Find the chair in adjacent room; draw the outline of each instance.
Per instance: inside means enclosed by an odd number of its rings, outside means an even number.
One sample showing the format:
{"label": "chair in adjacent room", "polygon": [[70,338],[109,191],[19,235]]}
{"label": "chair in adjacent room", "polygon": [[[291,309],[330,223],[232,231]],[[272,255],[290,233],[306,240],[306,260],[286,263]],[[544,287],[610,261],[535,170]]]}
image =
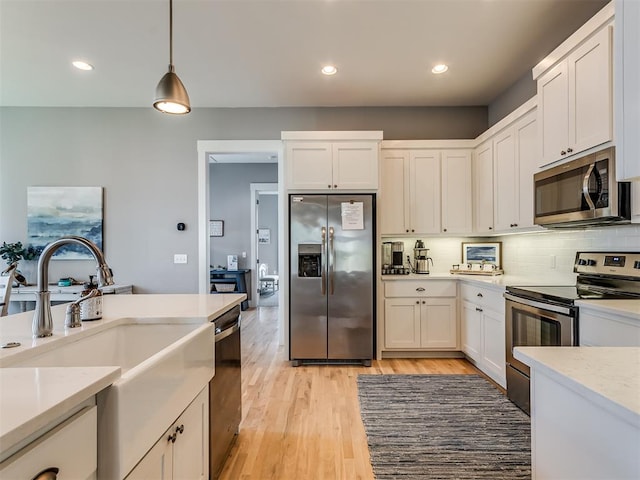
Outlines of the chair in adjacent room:
{"label": "chair in adjacent room", "polygon": [[16,270],[17,263],[12,263],[9,267],[0,274],[0,317],[8,315],[8,310],[10,299],[11,290],[14,282],[14,278]]}
{"label": "chair in adjacent room", "polygon": [[271,293],[275,293],[279,286],[279,275],[268,275],[268,267],[265,263],[260,264],[258,269],[260,286],[260,294]]}

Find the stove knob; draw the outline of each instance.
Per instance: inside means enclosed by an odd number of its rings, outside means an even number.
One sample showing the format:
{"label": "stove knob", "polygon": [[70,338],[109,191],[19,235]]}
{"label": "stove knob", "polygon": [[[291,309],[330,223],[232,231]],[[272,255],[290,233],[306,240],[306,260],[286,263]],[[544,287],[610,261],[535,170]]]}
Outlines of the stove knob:
{"label": "stove knob", "polygon": [[588,259],[587,261],[587,265],[590,266],[594,266],[596,265],[596,261],[592,259]]}
{"label": "stove knob", "polygon": [[579,259],[578,261],[578,265],[586,265],[587,263],[587,261],[583,259]]}
{"label": "stove knob", "polygon": [[636,260],[634,263],[634,264],[633,268],[636,269],[640,269],[640,260]]}

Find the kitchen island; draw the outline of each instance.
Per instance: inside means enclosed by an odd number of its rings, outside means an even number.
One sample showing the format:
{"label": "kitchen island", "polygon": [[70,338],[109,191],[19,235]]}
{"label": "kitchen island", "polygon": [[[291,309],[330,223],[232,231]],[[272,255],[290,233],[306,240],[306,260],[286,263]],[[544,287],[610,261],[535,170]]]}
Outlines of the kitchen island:
{"label": "kitchen island", "polygon": [[[213,319],[244,300],[246,295],[119,295],[104,297],[103,319],[84,323],[81,328],[64,328],[65,305],[52,307],[53,336],[44,338],[31,338],[32,311],[4,317],[0,323],[0,344],[18,342],[20,346],[0,350],[0,403],[2,410],[0,437],[0,476],[28,451],[37,449],[40,438],[74,428],[67,423],[87,423],[92,416],[97,419],[98,464],[108,469],[105,475],[98,468],[98,477],[123,479],[163,433],[207,386],[214,373]],[[91,446],[91,437],[78,442]],[[198,454],[208,451],[205,443]],[[16,394],[15,385],[24,387]],[[75,456],[75,440],[74,447],[68,450]]]}
{"label": "kitchen island", "polygon": [[514,357],[531,367],[532,478],[593,479],[640,479],[640,347],[516,347]]}

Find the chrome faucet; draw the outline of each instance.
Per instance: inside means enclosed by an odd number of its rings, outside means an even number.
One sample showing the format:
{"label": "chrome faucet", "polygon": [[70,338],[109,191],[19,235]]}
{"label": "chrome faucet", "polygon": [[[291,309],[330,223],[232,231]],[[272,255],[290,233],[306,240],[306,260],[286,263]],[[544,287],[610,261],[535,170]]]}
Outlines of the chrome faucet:
{"label": "chrome faucet", "polygon": [[50,259],[57,250],[64,245],[73,244],[83,245],[89,250],[97,262],[98,282],[98,286],[114,285],[111,271],[106,262],[103,254],[96,244],[85,238],[77,236],[63,237],[47,245],[41,253],[38,264],[37,281],[36,306],[33,319],[32,330],[34,337],[47,337],[52,335],[53,325],[51,310],[50,293],[48,289],[48,270]]}

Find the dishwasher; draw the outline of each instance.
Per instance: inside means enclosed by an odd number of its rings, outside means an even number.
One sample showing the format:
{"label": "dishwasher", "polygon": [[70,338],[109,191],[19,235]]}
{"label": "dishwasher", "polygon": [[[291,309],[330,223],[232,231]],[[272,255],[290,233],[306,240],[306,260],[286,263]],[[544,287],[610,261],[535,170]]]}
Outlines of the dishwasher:
{"label": "dishwasher", "polygon": [[238,433],[242,414],[241,405],[241,333],[240,329],[241,319],[241,309],[239,304],[213,320],[215,327],[215,374],[209,384],[209,441],[210,445],[209,460],[210,479],[217,479],[221,472]]}

